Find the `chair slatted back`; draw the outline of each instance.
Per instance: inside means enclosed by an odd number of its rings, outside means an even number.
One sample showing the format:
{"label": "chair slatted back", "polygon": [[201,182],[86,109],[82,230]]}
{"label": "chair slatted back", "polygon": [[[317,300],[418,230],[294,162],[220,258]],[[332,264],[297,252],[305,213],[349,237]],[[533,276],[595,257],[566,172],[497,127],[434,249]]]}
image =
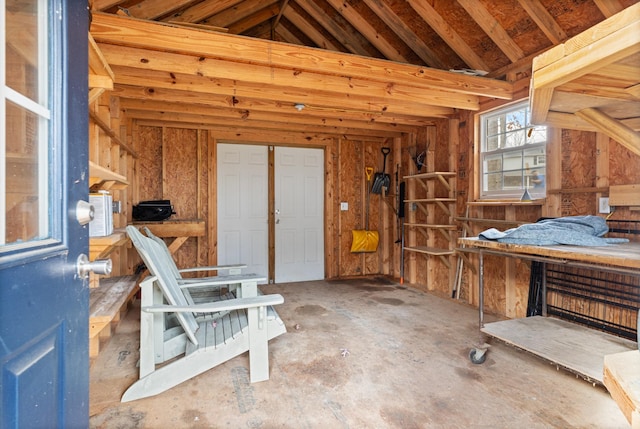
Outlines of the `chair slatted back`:
{"label": "chair slatted back", "polygon": [[[167,302],[172,305],[184,306],[188,306],[189,304],[181,290],[175,277],[169,265],[165,260],[164,251],[158,243],[142,234],[136,227],[129,225],[126,230],[141,258],[149,270],[151,274],[157,278],[156,282],[160,288]],[[199,325],[192,313],[176,313],[178,319],[186,334],[195,345],[199,345],[195,335]]]}
{"label": "chair slatted back", "polygon": [[164,259],[166,263],[171,270],[175,278],[178,279],[183,278],[173,258],[169,249],[164,241],[159,237],[158,237],[151,232],[148,227],[145,226],[143,229],[148,238],[149,238],[156,242],[162,248],[163,252]]}

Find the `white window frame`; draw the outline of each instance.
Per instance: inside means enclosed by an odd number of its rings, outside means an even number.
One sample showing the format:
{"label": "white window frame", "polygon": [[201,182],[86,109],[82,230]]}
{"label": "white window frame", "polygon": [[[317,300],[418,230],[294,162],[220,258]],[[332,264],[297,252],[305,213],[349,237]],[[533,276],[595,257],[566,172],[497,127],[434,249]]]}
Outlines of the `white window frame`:
{"label": "white window frame", "polygon": [[48,239],[51,233],[50,218],[49,160],[50,150],[49,144],[50,140],[49,124],[51,117],[49,89],[49,60],[50,44],[48,38],[49,1],[45,0],[37,0],[38,14],[37,54],[38,68],[38,100],[32,100],[7,85],[7,80],[5,64],[7,64],[6,58],[7,28],[5,24],[7,18],[6,11],[6,0],[0,0],[0,21],[3,25],[0,31],[0,211],[3,219],[0,223],[0,247],[6,247],[2,251],[12,247],[23,247],[25,243],[6,243],[6,189],[7,159],[6,124],[7,103],[10,102],[35,115],[39,118],[38,123],[38,211],[39,227],[37,239]]}
{"label": "white window frame", "polygon": [[[530,124],[529,100],[525,100],[489,111],[479,115],[479,195],[480,199],[521,199],[526,188],[533,198],[546,198],[546,147],[548,143],[548,131],[546,126],[537,126]],[[533,174],[536,169],[543,180],[539,187],[534,185],[534,179]],[[490,171],[488,165],[492,161],[500,167]],[[511,119],[520,117],[521,121],[509,120],[508,114],[512,114]],[[513,183],[510,186],[507,179],[511,179]]]}

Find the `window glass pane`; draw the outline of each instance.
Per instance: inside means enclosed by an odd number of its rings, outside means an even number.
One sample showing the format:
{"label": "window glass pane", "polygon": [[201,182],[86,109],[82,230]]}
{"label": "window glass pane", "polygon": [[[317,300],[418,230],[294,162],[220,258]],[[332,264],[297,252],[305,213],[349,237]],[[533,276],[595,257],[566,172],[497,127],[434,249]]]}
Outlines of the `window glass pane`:
{"label": "window glass pane", "polygon": [[506,130],[511,131],[523,129],[526,125],[525,119],[526,117],[524,110],[521,109],[507,113],[505,120],[506,120]]}
{"label": "window glass pane", "polygon": [[485,172],[489,173],[491,172],[502,171],[503,169],[502,159],[502,155],[491,155],[493,156],[489,156],[485,157],[485,169],[484,167]]}
{"label": "window glass pane", "polygon": [[47,100],[40,99],[38,70],[41,56],[38,40],[39,31],[38,26],[39,20],[37,0],[6,0],[6,26],[5,33],[6,41],[5,45],[6,51],[6,85],[25,96],[39,103],[43,103]]}
{"label": "window glass pane", "polygon": [[528,132],[528,136],[527,141],[528,144],[539,143],[545,143],[547,139],[547,131],[545,126],[535,126],[537,127],[530,128]]}
{"label": "window glass pane", "polygon": [[518,130],[520,131],[510,132],[506,134],[506,138],[505,147],[509,148],[521,146],[525,144],[525,134],[524,130]]}
{"label": "window glass pane", "polygon": [[545,155],[546,151],[547,131],[545,126],[534,126],[529,123],[529,110],[527,102],[489,113],[481,116],[481,159],[482,197],[521,197],[525,188],[530,189],[535,188],[537,198],[545,196],[546,159]]}
{"label": "window glass pane", "polygon": [[518,170],[514,171],[509,171],[504,173],[504,183],[503,185],[504,189],[511,189],[518,190],[522,189],[523,183],[523,177],[522,170]]}
{"label": "window glass pane", "polygon": [[50,143],[49,133],[50,101],[48,97],[49,67],[49,45],[47,35],[47,0],[4,0],[3,4],[5,15],[5,24],[0,31],[0,51],[4,51],[4,60],[0,64],[3,69],[0,75],[0,244],[0,252],[12,249],[14,244],[49,238],[52,228],[49,212],[51,207],[49,182],[54,183],[49,177],[51,169],[49,165]]}
{"label": "window glass pane", "polygon": [[502,189],[503,185],[503,175],[500,171],[500,173],[491,173],[486,175],[485,182],[485,191],[497,191]]}
{"label": "window glass pane", "polygon": [[6,198],[5,203],[6,217],[6,235],[5,240],[7,244],[42,238],[47,232],[46,228],[40,228],[42,222],[47,222],[41,206],[46,203],[47,189],[42,187],[43,177],[47,177],[47,163],[41,161],[43,155],[39,146],[40,136],[40,121],[46,121],[34,114],[8,101],[6,105]]}
{"label": "window glass pane", "polygon": [[496,150],[500,148],[500,136],[491,136],[487,138],[486,145],[486,151],[492,151]]}

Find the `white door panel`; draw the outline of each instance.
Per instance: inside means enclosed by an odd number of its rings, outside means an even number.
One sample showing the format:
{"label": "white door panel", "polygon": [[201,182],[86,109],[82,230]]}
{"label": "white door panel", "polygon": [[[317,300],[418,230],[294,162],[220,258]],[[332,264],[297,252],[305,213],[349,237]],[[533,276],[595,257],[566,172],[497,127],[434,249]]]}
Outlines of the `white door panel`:
{"label": "white door panel", "polygon": [[[275,206],[276,210],[275,241],[275,282],[285,282],[324,279],[324,168],[323,149],[312,149],[276,147],[275,152]],[[268,147],[236,144],[218,144],[218,263],[223,264],[243,263],[248,265],[247,271],[273,278],[273,274],[268,272]]]}
{"label": "white door panel", "polygon": [[234,264],[243,263],[249,267],[244,271],[268,276],[268,168],[267,147],[236,144],[217,144],[218,158],[217,169],[218,191],[218,264]]}
{"label": "white door panel", "polygon": [[324,152],[320,149],[277,147],[275,154],[275,185],[276,231],[275,243],[276,251],[276,269],[275,278],[276,282],[286,282],[324,279],[324,182]]}

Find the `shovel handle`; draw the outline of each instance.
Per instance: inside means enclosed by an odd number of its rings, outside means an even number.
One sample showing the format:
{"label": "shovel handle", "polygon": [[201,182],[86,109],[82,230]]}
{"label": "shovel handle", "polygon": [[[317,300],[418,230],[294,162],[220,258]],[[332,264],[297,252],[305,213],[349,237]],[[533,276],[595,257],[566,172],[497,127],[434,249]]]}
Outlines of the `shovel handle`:
{"label": "shovel handle", "polygon": [[386,170],[386,159],[391,150],[389,147],[383,147],[381,148],[381,152],[383,155],[383,169],[382,173],[384,174]]}
{"label": "shovel handle", "polygon": [[373,167],[365,167],[365,172],[367,179],[367,181],[368,183],[371,179],[373,172]]}

